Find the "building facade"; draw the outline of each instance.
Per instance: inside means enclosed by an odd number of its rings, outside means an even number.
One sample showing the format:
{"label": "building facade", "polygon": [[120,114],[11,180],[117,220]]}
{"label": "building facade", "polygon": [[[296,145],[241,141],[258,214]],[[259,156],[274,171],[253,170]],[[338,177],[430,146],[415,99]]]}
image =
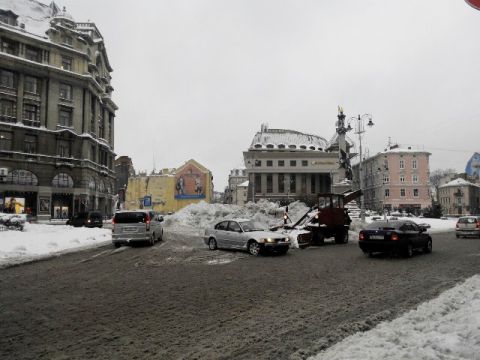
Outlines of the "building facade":
{"label": "building facade", "polygon": [[17,0],[5,3],[12,8],[0,8],[0,208],[13,199],[18,202],[23,202],[23,211],[42,219],[70,217],[75,212],[98,209],[108,216],[112,213],[115,176],[113,165],[114,157],[114,122],[117,105],[112,101],[111,68],[102,36],[93,22],[78,23],[64,10],[60,10],[53,2],[48,6],[34,0]]}
{"label": "building facade", "polygon": [[472,183],[461,178],[457,178],[444,185],[440,186],[438,190],[438,199],[442,209],[442,213],[445,215],[455,216],[470,215],[476,215],[480,214],[480,185]]}
{"label": "building facade", "polygon": [[131,210],[142,208],[149,208],[164,214],[177,211],[188,205],[204,201],[211,203],[213,200],[213,180],[212,173],[202,165],[194,160],[190,160],[177,169],[165,169],[156,174],[147,175],[141,174],[129,178],[126,194],[125,208]]}
{"label": "building facade", "polygon": [[243,183],[248,179],[245,167],[244,168],[231,169],[228,179],[228,185],[225,189],[224,196],[224,203],[229,204],[235,204],[239,205],[239,201],[244,203],[243,199],[238,198],[237,186]]}
{"label": "building facade", "polygon": [[[424,151],[418,151],[410,149],[402,149],[397,146],[392,146],[391,148],[374,156],[363,160],[362,164],[364,203],[366,209],[374,210],[379,212],[395,210],[399,210],[417,213],[431,205],[430,186],[429,153]],[[359,164],[355,164],[353,168],[354,189],[360,189],[360,183]]]}
{"label": "building facade", "polygon": [[301,200],[307,203],[316,203],[318,193],[332,192],[332,183],[338,180],[339,160],[339,152],[330,150],[333,146],[322,137],[290,130],[280,129],[270,129],[266,126],[262,125],[261,131],[256,133],[248,150],[243,153],[245,165],[249,183],[248,188],[248,201],[257,201],[261,199],[266,199],[283,203],[288,203],[295,200]]}

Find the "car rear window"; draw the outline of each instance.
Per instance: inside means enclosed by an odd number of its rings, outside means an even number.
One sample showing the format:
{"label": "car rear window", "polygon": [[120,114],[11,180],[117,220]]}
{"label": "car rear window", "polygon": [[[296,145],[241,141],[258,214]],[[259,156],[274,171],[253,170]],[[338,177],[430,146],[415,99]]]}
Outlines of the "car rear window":
{"label": "car rear window", "polygon": [[125,212],[123,213],[116,213],[114,217],[114,222],[117,223],[145,223],[146,221],[146,213],[140,212]]}
{"label": "car rear window", "polygon": [[464,224],[472,224],[478,221],[477,220],[477,219],[473,217],[465,217],[463,218],[459,218],[458,222]]}
{"label": "car rear window", "polygon": [[372,223],[368,225],[367,225],[366,229],[369,230],[393,230],[399,227],[400,223],[396,221],[376,221]]}

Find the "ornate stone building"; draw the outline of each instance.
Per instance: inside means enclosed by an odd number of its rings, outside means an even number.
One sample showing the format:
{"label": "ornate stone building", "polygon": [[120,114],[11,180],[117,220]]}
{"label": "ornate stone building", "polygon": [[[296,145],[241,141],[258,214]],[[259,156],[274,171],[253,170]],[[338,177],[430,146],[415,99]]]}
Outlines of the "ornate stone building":
{"label": "ornate stone building", "polygon": [[108,58],[103,37],[93,22],[76,22],[65,10],[61,10],[54,2],[46,5],[34,0],[16,0],[12,2],[1,2],[0,15],[0,210],[13,200],[23,204],[23,211],[44,219],[70,216],[74,213],[97,208],[106,215],[111,215],[115,176],[113,165],[114,157],[114,122],[117,106],[112,100],[111,72],[113,71]]}

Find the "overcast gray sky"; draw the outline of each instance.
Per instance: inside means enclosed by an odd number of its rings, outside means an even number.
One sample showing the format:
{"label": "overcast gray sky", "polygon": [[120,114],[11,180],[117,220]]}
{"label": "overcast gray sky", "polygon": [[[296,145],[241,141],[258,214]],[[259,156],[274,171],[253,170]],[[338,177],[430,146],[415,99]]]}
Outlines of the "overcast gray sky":
{"label": "overcast gray sky", "polygon": [[431,152],[431,170],[452,167],[462,172],[473,151],[479,151],[480,87],[480,12],[467,5],[464,0],[334,0],[139,0],[135,1],[93,0],[56,0],[58,6],[66,6],[76,21],[93,20],[104,37],[113,71],[114,100],[120,107],[116,119],[116,154],[131,156],[136,170],[152,170],[154,158],[156,168],[177,167],[192,157],[213,171],[215,190],[223,190],[230,169],[243,164],[242,152],[247,149],[262,123],[268,123],[271,128],[286,128],[320,135],[329,140],[334,133],[338,105],[342,105],[348,117],[366,113],[372,113],[375,126],[366,132],[363,144],[372,155],[382,150],[390,138],[404,146],[413,145]]}

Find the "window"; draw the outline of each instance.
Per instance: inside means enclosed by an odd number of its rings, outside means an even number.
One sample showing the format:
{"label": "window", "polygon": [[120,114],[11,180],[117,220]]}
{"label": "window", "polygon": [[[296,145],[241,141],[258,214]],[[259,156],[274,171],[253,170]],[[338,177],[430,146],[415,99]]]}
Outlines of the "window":
{"label": "window", "polygon": [[400,160],[400,169],[404,169],[404,160]]}
{"label": "window", "polygon": [[24,91],[28,93],[37,94],[39,94],[39,81],[37,78],[29,76],[26,76],[25,78],[24,87]]}
{"label": "window", "polygon": [[40,49],[33,47],[27,45],[25,48],[25,58],[29,60],[37,62],[41,62],[42,60],[42,52]]}
{"label": "window", "polygon": [[278,174],[278,192],[280,193],[284,193],[285,191],[285,178],[284,174]]}
{"label": "window", "polygon": [[415,158],[412,162],[412,167],[413,169],[417,169],[417,161]]}
{"label": "window", "polygon": [[290,160],[290,166],[292,167],[296,167],[296,160]]}
{"label": "window", "polygon": [[12,150],[12,132],[0,131],[0,150],[5,150],[9,151]]}
{"label": "window", "polygon": [[419,190],[417,189],[413,189],[413,196],[415,197],[419,197]]}
{"label": "window", "polygon": [[255,160],[255,167],[261,167],[262,163],[261,165],[261,160]]}
{"label": "window", "polygon": [[90,151],[90,160],[94,162],[96,162],[96,149],[95,145],[92,145]]}
{"label": "window", "polygon": [[270,174],[268,174],[266,178],[267,184],[266,183],[267,187],[267,193],[272,193],[273,191],[273,176]]}
{"label": "window", "polygon": [[66,140],[57,140],[57,155],[61,157],[70,157],[70,142]]}
{"label": "window", "polygon": [[26,153],[30,153],[32,154],[37,152],[36,147],[37,149],[37,137],[34,135],[26,135],[25,137],[24,146],[24,150]]}
{"label": "window", "polygon": [[271,160],[267,160],[266,163],[267,168],[268,167],[272,167],[273,165],[273,161]]}
{"label": "window", "polygon": [[405,196],[406,192],[405,194],[405,189],[400,189],[400,195],[401,197],[405,197],[406,195]]}
{"label": "window", "polygon": [[72,46],[73,44],[73,40],[72,36],[71,36],[64,34],[63,34],[61,39],[63,44],[65,45]]}
{"label": "window", "polygon": [[297,146],[293,144],[288,146],[290,149],[296,149],[297,147]]}
{"label": "window", "polygon": [[73,183],[73,179],[67,174],[63,173],[59,173],[53,178],[52,182],[52,186],[57,187],[72,188],[74,184]]}
{"label": "window", "polygon": [[1,69],[3,70],[0,70],[0,84],[1,86],[13,89],[17,88],[16,87],[16,81],[15,75],[13,72],[5,70]]}
{"label": "window", "polygon": [[390,192],[389,189],[385,189],[384,194],[385,197],[389,197],[390,196]]}
{"label": "window", "polygon": [[27,170],[14,170],[8,174],[7,178],[7,182],[12,184],[37,186],[38,184],[38,179],[36,175],[31,172]]}
{"label": "window", "polygon": [[388,170],[389,166],[388,168],[388,160],[386,159],[384,159],[384,169],[387,170]]}
{"label": "window", "polygon": [[39,116],[39,106],[37,105],[25,103],[24,106],[24,120],[24,124],[31,126],[38,126],[40,125]]}
{"label": "window", "polygon": [[383,182],[385,183],[389,183],[389,175],[387,174],[385,174],[383,178]]}
{"label": "window", "polygon": [[2,36],[1,43],[1,51],[8,54],[18,56],[19,53],[18,48],[19,50],[18,42],[15,42],[9,39],[3,38]]}
{"label": "window", "polygon": [[241,230],[240,226],[237,222],[231,221],[230,220],[228,230],[234,232],[241,232]]}
{"label": "window", "polygon": [[285,165],[285,161],[283,160],[278,160],[278,167],[284,167]]}
{"label": "window", "polygon": [[403,183],[405,182],[405,176],[404,175],[400,175],[400,182]]}
{"label": "window", "polygon": [[72,71],[72,65],[73,61],[72,58],[64,56],[62,56],[61,67],[64,70]]}
{"label": "window", "polygon": [[290,193],[295,193],[296,191],[296,177],[295,175],[291,175],[290,178]]}
{"label": "window", "polygon": [[414,174],[413,176],[412,174],[412,182],[417,183],[418,183],[418,175]]}
{"label": "window", "polygon": [[67,100],[71,100],[73,99],[72,86],[64,83],[60,83],[59,95],[60,99]]}
{"label": "window", "polygon": [[99,131],[98,133],[99,137],[103,139],[105,138],[104,123],[104,112],[103,108],[100,108],[100,111],[98,121],[98,127]]}
{"label": "window", "polygon": [[0,22],[2,22],[9,25],[14,26],[16,26],[16,18],[6,13],[1,13],[0,16]]}
{"label": "window", "polygon": [[16,106],[15,102],[10,100],[3,99],[1,100],[0,101],[0,115],[2,119],[2,120],[11,121],[15,121],[16,115]]}
{"label": "window", "polygon": [[255,185],[255,193],[257,194],[261,193],[261,184],[262,186],[261,178],[261,174],[255,174],[254,187]]}
{"label": "window", "polygon": [[61,107],[59,111],[59,125],[61,126],[68,127],[72,127],[72,109],[64,107]]}
{"label": "window", "polygon": [[307,167],[308,165],[308,160],[302,160],[302,162],[301,162],[303,167]]}
{"label": "window", "polygon": [[283,144],[279,144],[278,147],[278,149],[285,149],[285,145]]}

